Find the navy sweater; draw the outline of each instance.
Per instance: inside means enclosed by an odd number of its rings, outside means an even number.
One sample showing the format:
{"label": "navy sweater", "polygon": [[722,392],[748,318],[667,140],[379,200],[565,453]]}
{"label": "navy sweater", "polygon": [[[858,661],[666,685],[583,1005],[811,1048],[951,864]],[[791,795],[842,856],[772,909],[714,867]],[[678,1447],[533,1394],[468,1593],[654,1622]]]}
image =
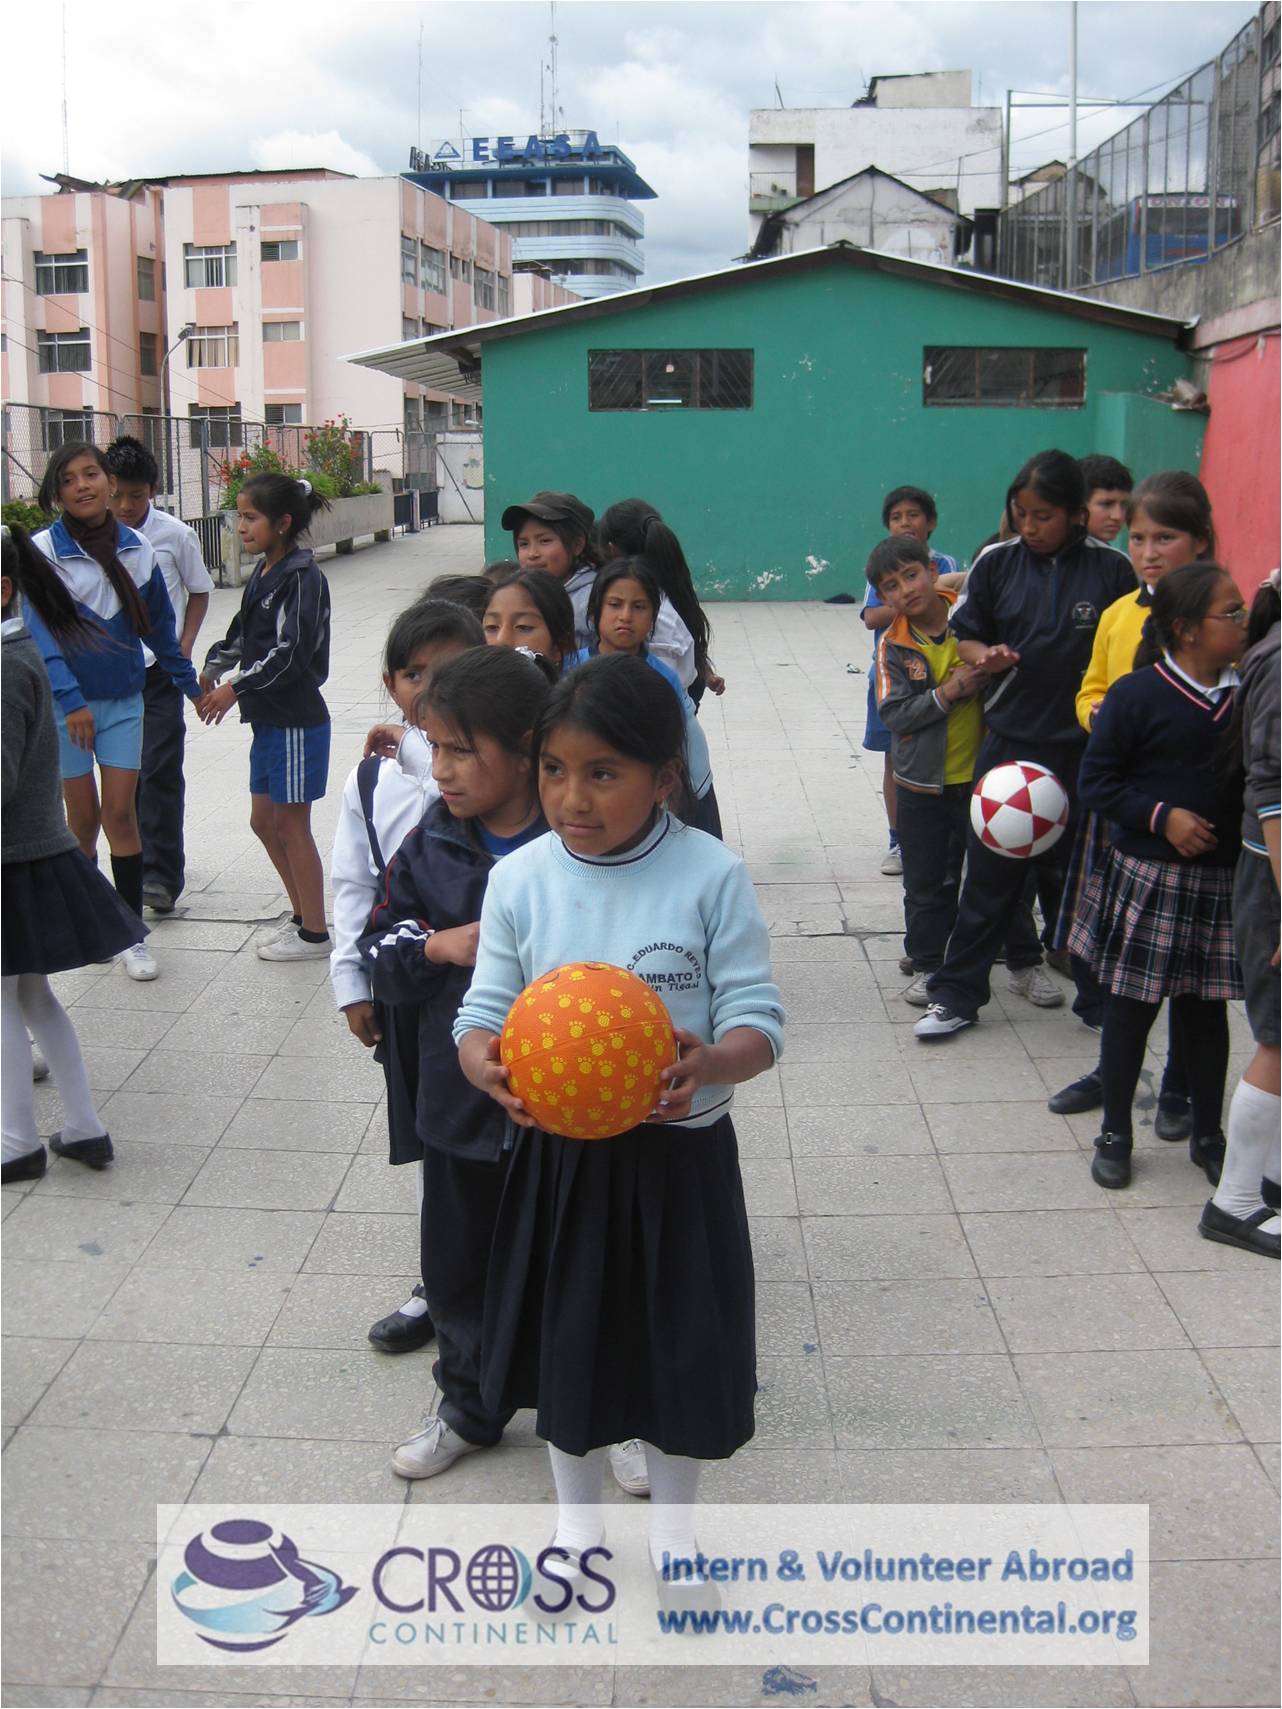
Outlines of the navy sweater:
{"label": "navy sweater", "polygon": [[1214,825],[1218,846],[1195,860],[1198,865],[1232,866],[1239,853],[1243,790],[1241,769],[1230,742],[1234,692],[1223,693],[1217,705],[1195,691],[1161,663],[1131,672],[1111,686],[1095,718],[1077,781],[1081,805],[1106,817],[1114,825],[1114,846],[1123,854],[1156,861],[1184,861],[1162,832],[1172,807],[1197,813]]}
{"label": "navy sweater", "polygon": [[1126,555],[1086,535],[1050,559],[1035,555],[1019,538],[990,547],[980,554],[969,574],[964,597],[952,614],[951,627],[959,639],[1008,646],[1020,654],[1019,664],[994,678],[984,698],[984,714],[989,729],[1006,738],[1079,747],[1086,737],[1076,718],[1076,698],[1091,652],[1101,612],[1135,587],[1137,579]]}
{"label": "navy sweater", "polygon": [[204,673],[213,679],[235,668],[234,685],[242,721],[279,727],[313,727],[329,722],[329,713],[320,690],[328,675],[330,632],[330,597],[328,585],[310,550],[296,546],[268,570],[261,559],[245,588],[240,609],[224,640],[208,653]]}
{"label": "navy sweater", "polygon": [[[359,944],[375,999],[390,1005],[410,1005],[418,1008],[419,1078],[417,1100],[417,1130],[423,1144],[477,1161],[493,1161],[500,1157],[507,1131],[507,1115],[491,1097],[475,1088],[462,1073],[452,1033],[453,1023],[474,975],[471,967],[428,962],[423,951],[429,933],[478,922],[494,858],[477,843],[467,821],[455,820],[442,800],[431,803],[419,825],[407,835],[386,870],[382,892]],[[540,816],[526,834],[531,841],[547,828]]]}

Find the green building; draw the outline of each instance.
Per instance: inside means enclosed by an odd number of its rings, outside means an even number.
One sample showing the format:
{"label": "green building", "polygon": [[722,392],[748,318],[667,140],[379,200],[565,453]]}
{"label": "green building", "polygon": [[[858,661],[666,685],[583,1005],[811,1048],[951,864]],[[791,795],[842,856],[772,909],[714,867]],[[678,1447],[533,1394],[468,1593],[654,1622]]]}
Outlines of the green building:
{"label": "green building", "polygon": [[1007,485],[1027,456],[1046,447],[1116,455],[1140,476],[1164,467],[1199,467],[1203,417],[1162,400],[1192,369],[1179,320],[972,273],[840,244],[364,353],[350,359],[483,403],[487,556],[510,555],[512,541],[498,529],[503,508],[543,488],[574,491],[598,512],[617,499],[640,496],[654,503],[681,539],[700,588],[707,597],[813,599],[860,589],[866,552],[880,536],[881,498],[895,484],[916,483],[935,493],[941,517],[934,544],[964,561],[996,527]]}

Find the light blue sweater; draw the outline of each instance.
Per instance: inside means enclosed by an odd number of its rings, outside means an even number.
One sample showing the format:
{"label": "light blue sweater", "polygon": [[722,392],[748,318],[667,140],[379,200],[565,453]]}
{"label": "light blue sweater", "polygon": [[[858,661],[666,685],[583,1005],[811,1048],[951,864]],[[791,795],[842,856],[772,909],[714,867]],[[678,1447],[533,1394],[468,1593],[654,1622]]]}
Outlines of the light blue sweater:
{"label": "light blue sweater", "polygon": [[[620,856],[586,860],[571,853],[552,832],[503,859],[492,873],[484,902],[475,974],[454,1025],[455,1042],[476,1028],[500,1034],[514,999],[529,982],[559,965],[584,960],[605,961],[638,974],[663,998],[674,1023],[713,1043],[736,1027],[752,1027],[766,1035],[777,1058],[782,1050],[783,1008],[770,970],[768,933],[743,861],[724,844],[664,813],[641,845]],[[728,1111],[734,1088],[707,1084],[696,1093],[686,1127],[709,1126]]]}

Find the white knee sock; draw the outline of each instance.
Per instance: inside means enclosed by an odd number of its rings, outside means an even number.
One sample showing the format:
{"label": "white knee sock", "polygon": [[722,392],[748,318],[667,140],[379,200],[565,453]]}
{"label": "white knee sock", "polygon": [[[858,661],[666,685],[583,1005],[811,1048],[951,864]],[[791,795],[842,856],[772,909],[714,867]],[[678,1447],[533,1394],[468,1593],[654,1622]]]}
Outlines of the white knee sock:
{"label": "white knee sock", "polygon": [[605,1529],[601,1501],[607,1454],[606,1448],[593,1449],[583,1456],[573,1456],[549,1444],[549,1452],[559,1505],[555,1541],[557,1545],[577,1552],[598,1545]]}
{"label": "white knee sock", "polygon": [[650,1487],[650,1513],[649,1546],[652,1562],[657,1570],[662,1570],[665,1554],[671,1559],[692,1560],[697,1551],[694,1522],[694,1515],[701,1462],[691,1458],[666,1454],[646,1442],[645,1451]]}
{"label": "white knee sock", "polygon": [[7,1163],[36,1150],[40,1142],[36,1131],[31,1073],[31,1047],[18,998],[18,976],[8,976],[0,980],[0,1136],[3,1162]]}
{"label": "white knee sock", "polygon": [[48,979],[44,975],[28,974],[17,978],[18,995],[23,1017],[49,1066],[52,1080],[63,1106],[62,1134],[64,1141],[71,1142],[102,1136],[106,1130],[92,1098],[82,1053],[74,1026],[53,992]]}
{"label": "white knee sock", "polygon": [[[412,1318],[426,1316],[428,1308],[425,1298],[418,1294],[412,1294],[398,1309],[399,1314]],[[415,1173],[416,1181],[416,1207],[421,1220],[424,1198],[424,1163],[420,1160],[416,1165]]]}
{"label": "white knee sock", "polygon": [[[1227,1146],[1220,1180],[1213,1197],[1216,1208],[1243,1220],[1261,1209],[1260,1182],[1264,1174],[1276,1179],[1279,1153],[1279,1116],[1282,1111],[1282,1099],[1242,1080],[1238,1085],[1231,1101],[1227,1131]],[[1267,1232],[1277,1233],[1281,1225],[1276,1215],[1262,1226]]]}

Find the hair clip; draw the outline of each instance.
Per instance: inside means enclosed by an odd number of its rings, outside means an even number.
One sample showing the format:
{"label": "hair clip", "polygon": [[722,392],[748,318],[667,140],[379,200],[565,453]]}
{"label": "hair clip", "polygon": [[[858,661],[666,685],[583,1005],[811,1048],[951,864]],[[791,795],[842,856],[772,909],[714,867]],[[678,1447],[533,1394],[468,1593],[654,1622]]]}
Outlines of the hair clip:
{"label": "hair clip", "polygon": [[305,495],[310,495],[313,490],[312,486],[309,480],[301,476],[297,480]]}
{"label": "hair clip", "polygon": [[521,645],[513,649],[513,651],[531,660],[535,660],[543,657],[542,654],[528,647]]}

